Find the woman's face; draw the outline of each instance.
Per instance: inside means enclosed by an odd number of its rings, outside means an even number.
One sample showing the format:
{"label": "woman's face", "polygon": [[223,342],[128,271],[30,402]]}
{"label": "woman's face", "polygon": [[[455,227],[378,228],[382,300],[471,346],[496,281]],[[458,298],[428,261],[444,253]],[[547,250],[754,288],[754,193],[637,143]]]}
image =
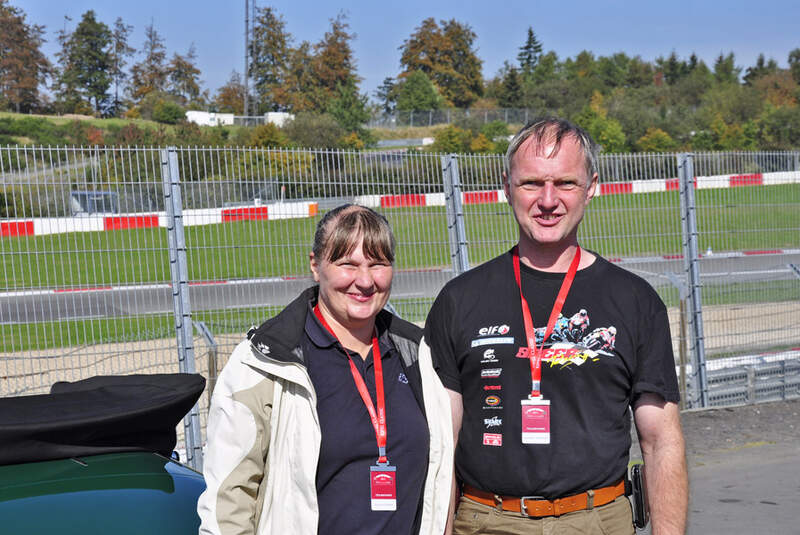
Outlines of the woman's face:
{"label": "woman's face", "polygon": [[314,278],[320,285],[319,305],[324,315],[344,328],[351,329],[373,325],[375,317],[388,301],[391,288],[393,273],[393,266],[387,261],[366,258],[362,251],[363,240],[360,240],[351,253],[333,261],[324,260],[319,261],[311,254],[311,268]]}

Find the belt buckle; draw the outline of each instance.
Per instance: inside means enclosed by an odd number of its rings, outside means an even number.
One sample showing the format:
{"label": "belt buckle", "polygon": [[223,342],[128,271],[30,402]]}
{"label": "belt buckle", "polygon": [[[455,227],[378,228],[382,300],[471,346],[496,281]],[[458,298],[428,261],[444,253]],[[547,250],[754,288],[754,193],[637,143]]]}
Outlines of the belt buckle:
{"label": "belt buckle", "polygon": [[548,500],[544,496],[536,495],[531,495],[527,496],[520,497],[520,515],[530,518],[535,518],[530,515],[527,511],[526,500]]}

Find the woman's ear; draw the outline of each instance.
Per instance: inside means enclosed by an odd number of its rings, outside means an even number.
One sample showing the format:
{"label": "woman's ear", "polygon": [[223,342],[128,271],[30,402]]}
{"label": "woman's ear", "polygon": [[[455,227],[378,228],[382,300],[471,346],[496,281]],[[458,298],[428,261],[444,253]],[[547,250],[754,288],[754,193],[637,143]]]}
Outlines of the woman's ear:
{"label": "woman's ear", "polygon": [[314,278],[315,282],[319,282],[319,267],[313,251],[309,253],[310,269]]}

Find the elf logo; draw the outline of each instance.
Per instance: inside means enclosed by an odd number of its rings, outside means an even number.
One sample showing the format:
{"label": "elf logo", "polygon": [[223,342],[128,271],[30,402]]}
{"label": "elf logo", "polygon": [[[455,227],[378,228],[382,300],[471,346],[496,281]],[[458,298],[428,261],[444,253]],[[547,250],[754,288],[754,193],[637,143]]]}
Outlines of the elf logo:
{"label": "elf logo", "polygon": [[502,335],[506,334],[510,331],[510,327],[504,324],[502,325],[498,325],[480,328],[478,332],[478,336],[488,336],[498,334]]}

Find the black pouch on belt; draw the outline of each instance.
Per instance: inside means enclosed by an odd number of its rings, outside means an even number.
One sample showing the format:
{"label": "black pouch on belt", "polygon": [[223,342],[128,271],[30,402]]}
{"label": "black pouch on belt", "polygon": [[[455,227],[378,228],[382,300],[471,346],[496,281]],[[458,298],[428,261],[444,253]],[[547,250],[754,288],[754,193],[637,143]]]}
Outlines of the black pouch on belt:
{"label": "black pouch on belt", "polygon": [[638,529],[644,529],[647,525],[649,521],[649,511],[645,485],[644,465],[642,461],[632,461],[629,466],[629,473],[634,526]]}

